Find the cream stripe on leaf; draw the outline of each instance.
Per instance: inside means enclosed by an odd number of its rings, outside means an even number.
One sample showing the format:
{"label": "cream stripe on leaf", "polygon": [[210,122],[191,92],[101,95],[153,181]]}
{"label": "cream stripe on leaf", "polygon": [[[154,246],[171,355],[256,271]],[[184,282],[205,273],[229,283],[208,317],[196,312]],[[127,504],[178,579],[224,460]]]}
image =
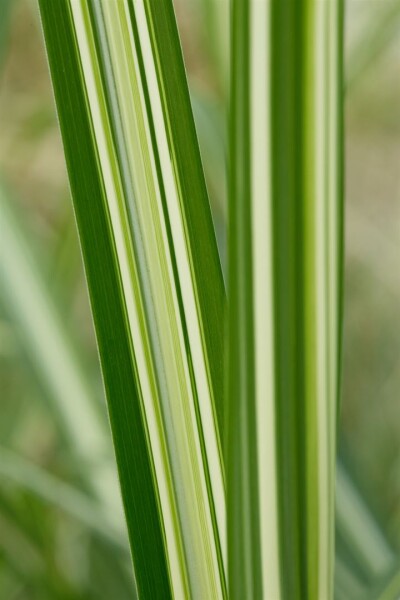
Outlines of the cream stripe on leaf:
{"label": "cream stripe on leaf", "polygon": [[338,393],[341,316],[342,204],[341,62],[342,46],[342,4],[340,0],[293,2],[278,2],[233,0],[230,138],[229,301],[229,354],[227,482],[229,593],[233,599],[262,597],[268,600],[328,599],[333,597],[335,441]]}
{"label": "cream stripe on leaf", "polygon": [[[374,515],[369,512],[352,476],[339,458],[337,462],[335,527],[336,531],[335,594],[346,600],[354,596],[353,582],[356,582],[357,588],[368,587],[372,579],[386,571],[393,565],[394,553],[379,526]],[[220,179],[224,178],[223,142],[224,144],[223,123],[216,121],[214,112],[204,102],[201,108],[201,115],[197,110],[199,139],[201,147],[203,141],[203,156],[209,160],[214,157],[212,168],[219,172]],[[267,572],[267,560],[276,560],[275,545],[269,543],[267,546],[269,554],[262,555],[263,565],[263,572]],[[261,449],[272,439],[266,435],[258,437],[258,442],[261,446],[260,454],[271,456],[273,450]],[[218,145],[220,150],[207,156],[205,150],[209,148],[209,139],[204,140],[202,136],[212,136],[214,145]],[[274,527],[274,519],[267,519],[264,512],[260,519],[260,531],[266,531],[265,524],[269,523]],[[264,100],[260,87],[257,87],[258,93],[254,101],[253,111],[258,103],[262,107]],[[263,427],[262,423],[266,421],[266,417],[262,415],[263,405],[258,405],[258,426]],[[266,169],[254,176],[262,186],[266,176]],[[267,470],[259,469],[260,488],[262,484],[261,477],[267,478]],[[271,380],[260,370],[256,373],[260,379]],[[260,275],[254,286],[262,289],[263,282]],[[270,587],[265,595],[273,597],[277,595]],[[264,132],[264,125],[254,126],[255,131]],[[260,335],[257,340],[260,345],[268,340]],[[264,25],[261,17],[256,21],[259,27]],[[269,539],[269,533],[261,537],[261,542]],[[253,215],[254,228],[260,222]],[[266,5],[260,3],[256,5],[266,9]],[[265,163],[261,159],[258,163],[265,167]],[[257,236],[257,244],[261,244],[261,238]],[[264,231],[263,223],[267,217],[263,217],[261,225]],[[265,317],[265,312],[262,308],[261,318]],[[262,355],[261,351],[258,356],[262,364]],[[267,44],[265,37],[260,44]],[[200,103],[202,99],[196,98],[195,102]],[[264,253],[259,253],[264,262]],[[253,18],[260,12],[254,11]],[[251,167],[256,171],[256,164]],[[221,160],[215,160],[219,156]],[[256,261],[256,249],[254,255]]]}
{"label": "cream stripe on leaf", "polygon": [[265,511],[260,508],[260,555],[263,595],[267,598],[280,598],[278,518],[276,470],[274,383],[273,327],[272,268],[271,180],[270,167],[270,140],[271,130],[269,121],[270,99],[270,83],[266,76],[260,79],[259,73],[268,73],[270,53],[268,40],[269,36],[270,16],[267,2],[252,1],[250,6],[251,32],[250,54],[251,104],[251,201],[252,221],[251,225],[253,270],[254,276],[253,295],[255,366],[255,401],[256,405],[259,502],[261,508],[266,501],[269,505]]}
{"label": "cream stripe on leaf", "polygon": [[225,487],[221,448],[222,413],[223,317],[224,290],[175,21],[171,2],[120,0],[64,0],[56,3],[40,0],[41,12],[92,304],[139,596],[146,598],[222,598],[226,597]]}

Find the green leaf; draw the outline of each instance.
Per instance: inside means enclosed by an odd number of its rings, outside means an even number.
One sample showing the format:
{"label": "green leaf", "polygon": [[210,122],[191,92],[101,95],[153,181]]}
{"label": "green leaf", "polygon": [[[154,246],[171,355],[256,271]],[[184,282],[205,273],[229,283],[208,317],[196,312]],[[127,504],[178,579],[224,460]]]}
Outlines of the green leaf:
{"label": "green leaf", "polygon": [[234,0],[232,24],[232,72],[230,134],[229,309],[229,417],[227,463],[227,494],[229,589],[231,599],[262,597],[278,599],[333,598],[335,464],[341,329],[342,248],[342,3],[337,0],[297,2],[250,2]]}
{"label": "green leaf", "polygon": [[198,0],[202,14],[202,26],[203,26],[206,51],[208,52],[212,68],[216,77],[220,94],[225,97],[228,90],[229,62],[229,19],[230,5],[229,0]]}
{"label": "green leaf", "polygon": [[368,595],[368,600],[398,600],[400,596],[400,564],[396,564],[387,575],[383,577]]}
{"label": "green leaf", "polygon": [[354,571],[347,563],[347,562],[336,556],[335,567],[335,579],[334,596],[335,600],[360,600],[365,597],[367,588],[364,581],[361,580]]}
{"label": "green leaf", "polygon": [[[355,484],[352,476],[340,457],[337,461],[336,478],[336,490],[337,496],[335,518],[337,537],[335,565],[335,598],[346,600],[362,596],[376,578],[389,570],[394,563],[394,553],[379,523],[366,504],[365,499]],[[223,180],[225,176],[224,147],[224,132],[221,116],[213,110],[213,106],[203,101],[202,97],[192,93],[192,100],[201,149],[204,157],[206,169],[210,158],[210,167],[216,180]],[[225,217],[222,212],[221,221]]]}
{"label": "green leaf", "polygon": [[337,468],[336,526],[339,540],[345,547],[357,570],[368,583],[375,580],[390,570],[395,562],[395,555],[383,532],[352,481],[351,477],[342,464],[338,461]]}
{"label": "green leaf", "polygon": [[348,59],[346,62],[346,93],[351,92],[354,86],[360,78],[389,47],[391,42],[398,35],[400,19],[400,4],[399,0],[385,0],[385,2],[377,3],[371,3],[372,10],[365,26],[361,28],[361,32],[358,36],[354,36],[354,40],[348,51]]}
{"label": "green leaf", "polygon": [[99,498],[116,516],[117,522],[120,503],[115,480],[115,468],[110,458],[106,426],[97,400],[94,396],[92,386],[86,375],[80,357],[64,324],[62,314],[49,293],[49,285],[31,239],[23,225],[21,216],[15,208],[9,190],[0,182],[0,218],[2,234],[2,249],[0,256],[1,299],[19,334],[24,350],[47,393],[58,426],[66,440],[88,485]]}
{"label": "green leaf", "polygon": [[[38,547],[37,541],[22,521],[18,513],[14,515],[4,498],[0,496],[0,526],[1,530],[0,543],[0,550],[1,572],[6,572],[20,586],[40,591],[40,597],[46,599],[54,598],[55,593],[60,592],[63,582],[53,573],[46,572],[46,562]],[[56,583],[58,590],[54,589]]]}
{"label": "green leaf", "polygon": [[223,412],[223,283],[172,5],[170,1],[121,2],[40,0],[40,8],[95,324],[139,596],[152,599],[174,597],[212,598],[225,597],[224,537],[225,530],[224,474],[220,446]]}
{"label": "green leaf", "polygon": [[0,477],[12,483],[22,489],[29,491],[42,500],[60,509],[78,521],[88,529],[99,535],[118,549],[125,551],[126,547],[121,529],[116,528],[115,523],[111,520],[109,515],[100,504],[78,489],[48,473],[42,468],[24,459],[13,452],[4,448],[0,448]]}
{"label": "green leaf", "polygon": [[198,138],[209,192],[214,224],[222,263],[225,268],[227,216],[226,197],[227,193],[226,186],[226,149],[225,145],[226,135],[224,124],[223,112],[217,102],[208,98],[197,90],[192,90],[191,100]]}
{"label": "green leaf", "polygon": [[1,67],[5,55],[9,34],[10,24],[12,12],[13,0],[2,0],[0,4],[0,65]]}

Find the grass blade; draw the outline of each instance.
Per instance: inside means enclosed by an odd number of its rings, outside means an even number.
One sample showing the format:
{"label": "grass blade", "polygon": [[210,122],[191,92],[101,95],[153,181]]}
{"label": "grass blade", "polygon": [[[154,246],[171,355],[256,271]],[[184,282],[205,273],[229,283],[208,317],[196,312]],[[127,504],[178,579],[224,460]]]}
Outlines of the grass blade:
{"label": "grass blade", "polygon": [[[394,553],[375,517],[368,508],[362,495],[358,490],[351,475],[342,460],[338,459],[336,473],[337,500],[336,504],[335,519],[338,541],[336,549],[335,580],[335,597],[345,599],[358,597],[362,597],[362,590],[366,590],[376,578],[389,570],[394,563]],[[215,173],[215,180],[223,180],[225,176],[224,145],[224,130],[223,125],[207,103],[202,102],[202,98],[194,95],[192,101],[200,145],[207,164],[209,157],[213,157],[210,167]]]}
{"label": "grass blade", "polygon": [[354,485],[349,474],[340,462],[337,465],[337,490],[336,513],[336,524],[338,535],[350,553],[359,570],[369,582],[375,580],[390,570],[395,562],[395,554],[373,516],[366,506]]}
{"label": "grass blade", "polygon": [[391,571],[390,573],[381,579],[368,596],[368,600],[397,600],[400,596],[400,566],[398,563]]}
{"label": "grass blade", "polygon": [[81,491],[53,476],[40,467],[26,460],[5,448],[0,448],[0,477],[11,482],[21,488],[29,491],[46,502],[55,506],[71,516],[83,525],[97,534],[117,548],[126,551],[126,545],[121,530],[116,528],[114,523],[108,520],[108,514],[100,504]]}
{"label": "grass blade", "polygon": [[335,569],[335,579],[334,600],[357,600],[366,597],[366,589],[365,582],[361,581],[354,572],[351,567],[348,566],[346,562],[336,558]]}
{"label": "grass blade", "polygon": [[225,523],[224,480],[219,437],[222,420],[223,308],[224,296],[223,284],[172,6],[170,2],[97,1],[83,2],[40,0],[41,12],[92,306],[139,594],[143,598],[194,597],[222,597],[226,594],[223,556]]}
{"label": "grass blade", "polygon": [[226,252],[226,224],[227,220],[226,209],[226,156],[224,120],[222,112],[219,107],[199,93],[192,91],[191,100],[198,138],[203,161],[212,210],[215,229],[224,273],[226,262],[225,258]]}
{"label": "grass blade", "polygon": [[398,35],[398,31],[400,19],[400,4],[399,0],[390,0],[383,3],[378,3],[371,5],[373,8],[366,26],[362,29],[361,34],[355,41],[349,50],[349,55],[346,67],[346,92],[351,92],[354,86],[360,78],[368,69],[388,48],[393,39]]}
{"label": "grass blade", "polygon": [[339,367],[342,249],[341,100],[342,2],[247,2],[236,0],[233,4],[232,35],[231,162],[230,175],[229,272],[230,316],[228,486],[228,543],[229,587],[231,598],[332,598],[333,588],[335,446]]}
{"label": "grass blade", "polygon": [[104,504],[109,507],[118,521],[119,499],[115,486],[114,464],[110,460],[106,426],[90,383],[87,379],[79,356],[63,323],[62,317],[48,291],[48,286],[36,252],[17,212],[12,205],[9,191],[0,183],[0,221],[2,225],[2,251],[0,255],[0,278],[2,282],[1,298],[20,335],[26,353],[45,389],[52,405],[57,423],[69,446],[83,470],[86,478],[89,471],[88,484]]}

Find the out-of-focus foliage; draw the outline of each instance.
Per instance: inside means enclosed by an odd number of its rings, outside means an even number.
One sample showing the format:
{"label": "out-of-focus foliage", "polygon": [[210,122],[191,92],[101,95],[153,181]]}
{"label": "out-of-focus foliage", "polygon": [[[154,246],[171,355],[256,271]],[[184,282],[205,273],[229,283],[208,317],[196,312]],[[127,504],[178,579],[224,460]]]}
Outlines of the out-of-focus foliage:
{"label": "out-of-focus foliage", "polygon": [[[350,69],[362,49],[361,42],[364,38],[365,69],[361,70],[348,90],[346,98],[346,261],[344,367],[343,398],[341,413],[341,448],[349,458],[361,486],[373,507],[380,516],[393,543],[399,549],[400,533],[400,314],[398,309],[400,296],[399,262],[400,254],[400,177],[398,163],[400,152],[400,79],[396,76],[400,54],[399,28],[388,26],[387,13],[391,10],[391,24],[400,20],[400,2],[361,2],[349,0],[347,10],[347,63]],[[369,41],[380,37],[380,23],[384,28],[380,39],[385,38],[378,51]],[[367,60],[369,51],[372,59]]]}
{"label": "out-of-focus foliage", "polygon": [[[352,81],[346,100],[346,275],[343,400],[341,410],[340,446],[351,471],[394,549],[400,550],[400,294],[399,262],[400,252],[400,179],[398,161],[400,153],[400,80],[398,76],[400,36],[392,25],[399,22],[400,9],[391,1],[391,21],[376,14],[386,3],[349,1],[347,9],[347,57]],[[118,517],[96,528],[92,515],[105,515],[89,484],[90,472],[99,466],[77,460],[54,408],[54,397],[28,347],[26,335],[6,297],[0,280],[0,446],[8,450],[0,453],[0,598],[41,599],[132,598],[132,585],[126,537]],[[36,5],[31,0],[0,1],[0,177],[25,228],[24,244],[33,242],[35,261],[39,261],[49,298],[73,346],[78,347],[86,380],[90,382],[93,405],[104,425],[104,456],[98,458],[108,463],[113,461],[91,319],[56,118]],[[228,55],[218,51],[210,32],[220,32],[227,3],[221,2],[221,14],[208,13],[213,1],[175,2],[194,101],[194,107],[220,246],[224,255],[225,179],[216,165],[224,159],[223,135],[227,83],[221,73]],[[340,562],[337,569],[342,584],[362,595],[366,590],[353,578],[348,564]],[[211,106],[215,127],[202,117]],[[27,311],[32,307],[32,296],[28,289],[24,298]],[[3,249],[1,231],[6,221],[0,219],[0,253]],[[376,582],[378,591],[384,593],[386,583]],[[379,37],[376,32],[378,22],[385,28]]]}

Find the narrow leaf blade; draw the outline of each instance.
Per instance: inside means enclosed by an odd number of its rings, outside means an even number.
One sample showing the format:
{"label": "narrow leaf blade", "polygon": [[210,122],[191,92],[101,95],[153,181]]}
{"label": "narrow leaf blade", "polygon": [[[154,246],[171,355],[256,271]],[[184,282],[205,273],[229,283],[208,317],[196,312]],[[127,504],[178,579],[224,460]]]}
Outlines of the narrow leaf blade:
{"label": "narrow leaf blade", "polygon": [[220,447],[222,423],[223,306],[224,288],[174,16],[171,2],[99,1],[54,3],[42,0],[40,4],[87,277],[95,323],[139,595],[146,597],[225,597],[225,527],[224,472]]}

